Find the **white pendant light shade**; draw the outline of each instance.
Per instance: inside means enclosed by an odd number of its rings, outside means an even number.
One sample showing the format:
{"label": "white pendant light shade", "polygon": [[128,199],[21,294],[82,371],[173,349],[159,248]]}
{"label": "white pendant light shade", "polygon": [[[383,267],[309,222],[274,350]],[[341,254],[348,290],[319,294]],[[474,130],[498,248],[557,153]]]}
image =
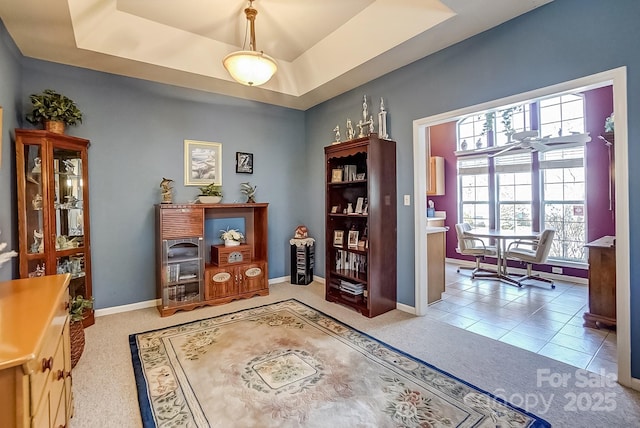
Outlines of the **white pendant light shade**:
{"label": "white pendant light shade", "polygon": [[223,64],[233,79],[244,85],[251,86],[258,86],[263,84],[270,80],[277,70],[277,65],[273,58],[256,49],[255,20],[258,13],[256,9],[252,7],[253,0],[249,0],[249,6],[244,10],[250,29],[250,46],[251,50],[243,50],[234,52],[226,56],[223,60]]}
{"label": "white pendant light shade", "polygon": [[240,83],[249,86],[258,86],[263,84],[270,80],[277,70],[276,62],[270,56],[258,51],[237,51],[226,56],[223,60],[223,65],[234,79]]}

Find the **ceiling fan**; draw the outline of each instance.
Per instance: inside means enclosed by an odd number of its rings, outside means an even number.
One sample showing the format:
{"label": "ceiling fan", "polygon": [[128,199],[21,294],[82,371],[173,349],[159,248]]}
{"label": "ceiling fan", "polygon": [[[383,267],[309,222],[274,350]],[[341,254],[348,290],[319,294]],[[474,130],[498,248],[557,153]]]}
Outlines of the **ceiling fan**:
{"label": "ceiling fan", "polygon": [[581,145],[592,140],[588,133],[572,133],[566,136],[550,137],[552,136],[539,137],[536,130],[516,132],[512,136],[513,142],[506,144],[504,149],[498,152],[488,155],[492,157],[498,156],[515,149],[528,149],[532,151],[544,152],[550,150],[555,146],[561,145],[565,148]]}

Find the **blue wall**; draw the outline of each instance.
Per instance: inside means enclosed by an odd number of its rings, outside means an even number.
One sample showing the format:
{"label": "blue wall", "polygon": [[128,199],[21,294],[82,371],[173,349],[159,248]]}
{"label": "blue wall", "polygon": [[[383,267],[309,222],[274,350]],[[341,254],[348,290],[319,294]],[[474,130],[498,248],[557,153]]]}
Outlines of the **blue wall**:
{"label": "blue wall", "polygon": [[[338,122],[343,130],[346,118],[360,119],[362,95],[368,95],[370,111],[378,112],[380,96],[385,98],[390,136],[397,142],[398,246],[398,301],[414,306],[414,222],[413,207],[402,206],[402,194],[413,195],[413,120],[419,119],[593,74],[626,65],[628,69],[628,118],[638,118],[640,113],[640,98],[633,95],[640,93],[640,52],[637,47],[640,31],[637,20],[640,15],[640,3],[636,0],[618,0],[611,2],[592,0],[555,0],[554,2],[504,24],[402,68],[308,110],[305,118],[308,150],[307,155],[310,194],[323,194],[323,147],[333,140],[332,130]],[[638,285],[640,265],[634,262],[638,260],[640,228],[631,222],[631,308],[640,308],[640,292]],[[631,310],[633,377],[640,377],[640,312]],[[640,161],[640,146],[635,143],[640,135],[640,122],[630,119],[629,124],[629,162],[632,167]],[[639,218],[640,209],[637,186],[630,186],[630,219]],[[323,211],[311,210],[307,224],[311,230],[324,230]],[[324,246],[321,242],[316,251],[318,271],[324,271]],[[640,183],[640,169],[629,167],[629,183]]]}
{"label": "blue wall", "polygon": [[[305,193],[299,177],[306,150],[304,143],[304,112],[164,85],[31,59],[24,59],[22,63],[21,118],[31,109],[28,94],[52,88],[68,96],[76,102],[84,114],[83,125],[66,129],[68,134],[90,138],[89,165],[93,289],[97,309],[155,299],[154,205],[160,201],[160,181],[163,177],[174,178],[175,203],[192,201],[199,192],[197,187],[183,187],[183,139],[189,139],[222,143],[224,202],[244,201],[239,185],[243,180],[257,184],[257,202],[269,202],[269,271],[271,278],[288,275],[288,242],[296,225],[304,220],[304,206],[298,202]],[[254,175],[235,174],[235,151],[254,153]],[[22,126],[31,127],[23,121]]]}
{"label": "blue wall", "polygon": [[[21,56],[14,43],[4,27],[0,21],[0,106],[3,112],[0,140],[0,243],[5,242],[9,246],[4,250],[17,249],[17,232],[15,228],[17,216],[15,205],[17,200],[14,194],[15,182],[15,153],[10,136],[14,128],[18,127],[18,117],[17,108],[22,101],[22,95],[20,91],[20,68],[19,63]],[[13,272],[17,273],[17,257],[0,267],[0,281],[10,280],[14,277]]]}
{"label": "blue wall", "polygon": [[[296,224],[305,223],[318,240],[316,273],[324,276],[323,148],[333,140],[332,130],[338,122],[343,130],[346,119],[359,120],[363,94],[368,95],[370,112],[376,112],[382,96],[388,111],[388,131],[397,144],[398,184],[398,302],[414,305],[414,208],[401,205],[402,194],[413,194],[412,124],[414,120],[608,70],[622,66],[628,66],[628,118],[640,117],[640,99],[631,95],[640,93],[640,56],[636,45],[640,32],[636,21],[640,13],[640,2],[633,0],[615,0],[615,6],[599,0],[556,0],[550,4],[384,76],[304,112],[38,61],[15,58],[15,48],[1,27],[0,64],[0,105],[5,106],[5,128],[14,128],[27,109],[28,94],[51,87],[72,97],[86,114],[86,123],[68,133],[91,139],[90,159],[92,250],[94,266],[94,292],[98,308],[154,299],[153,217],[152,206],[159,201],[159,181],[162,176],[176,179],[177,201],[192,199],[198,190],[182,187],[182,139],[223,142],[225,202],[239,199],[238,183],[248,178],[258,185],[258,201],[270,201],[270,276],[285,276],[289,271],[287,256],[288,241]],[[5,238],[11,238],[15,203],[11,190],[15,185],[7,164],[12,158],[5,129],[0,184],[0,227]],[[638,251],[640,228],[631,225],[631,308],[640,307]],[[631,310],[632,376],[640,378],[640,314]],[[234,151],[254,152],[255,173],[252,177],[234,174]],[[640,123],[629,120],[629,165],[640,161],[640,147],[634,143],[640,135]],[[630,219],[639,217],[640,203],[634,186],[630,186]],[[640,182],[640,168],[629,168],[630,183]],[[6,105],[17,104],[22,111],[8,113]]]}

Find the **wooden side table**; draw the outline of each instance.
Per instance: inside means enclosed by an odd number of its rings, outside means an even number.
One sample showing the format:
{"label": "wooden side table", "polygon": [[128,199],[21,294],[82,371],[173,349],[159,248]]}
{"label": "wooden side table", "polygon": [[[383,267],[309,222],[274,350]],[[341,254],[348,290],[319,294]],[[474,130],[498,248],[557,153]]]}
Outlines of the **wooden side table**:
{"label": "wooden side table", "polygon": [[605,236],[585,245],[589,250],[589,279],[588,302],[588,311],[583,314],[584,327],[599,328],[600,323],[611,326],[616,326],[616,266],[615,243],[615,236]]}

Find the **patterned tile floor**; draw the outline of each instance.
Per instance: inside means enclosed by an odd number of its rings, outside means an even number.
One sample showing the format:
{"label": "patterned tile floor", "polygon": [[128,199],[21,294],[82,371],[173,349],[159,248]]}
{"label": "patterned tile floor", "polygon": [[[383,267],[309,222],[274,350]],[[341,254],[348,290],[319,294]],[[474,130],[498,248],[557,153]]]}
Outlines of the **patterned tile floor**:
{"label": "patterned tile floor", "polygon": [[556,281],[556,289],[551,289],[549,284],[540,282],[520,288],[491,279],[471,279],[467,269],[456,272],[457,266],[448,264],[446,270],[446,287],[441,300],[430,305],[426,316],[566,363],[581,368],[596,372],[617,372],[616,332],[609,329],[594,329],[583,327],[582,315],[586,311],[587,285]]}

